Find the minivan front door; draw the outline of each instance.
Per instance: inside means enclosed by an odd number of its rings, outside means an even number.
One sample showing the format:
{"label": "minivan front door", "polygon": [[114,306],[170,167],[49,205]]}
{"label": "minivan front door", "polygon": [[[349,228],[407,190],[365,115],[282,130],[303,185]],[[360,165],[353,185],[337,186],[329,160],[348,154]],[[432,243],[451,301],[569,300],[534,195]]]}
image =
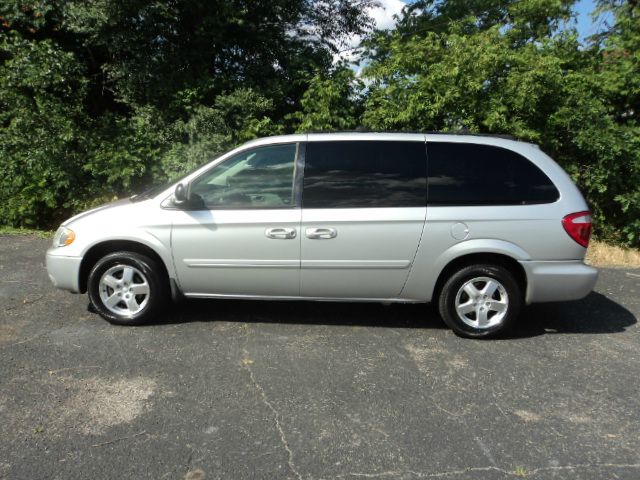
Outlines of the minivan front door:
{"label": "minivan front door", "polygon": [[295,190],[297,144],[290,143],[255,147],[245,150],[216,165],[191,182],[190,192],[197,207],[175,211],[172,230],[172,251],[180,288],[188,296],[299,296],[300,238],[301,210],[297,204]]}
{"label": "minivan front door", "polygon": [[301,236],[301,295],[307,297],[381,299],[397,298],[401,292],[411,267],[421,237],[426,215],[426,149],[423,135],[416,135],[414,141],[377,140],[353,141],[349,140],[313,141],[313,135],[309,135],[309,141],[306,145]]}

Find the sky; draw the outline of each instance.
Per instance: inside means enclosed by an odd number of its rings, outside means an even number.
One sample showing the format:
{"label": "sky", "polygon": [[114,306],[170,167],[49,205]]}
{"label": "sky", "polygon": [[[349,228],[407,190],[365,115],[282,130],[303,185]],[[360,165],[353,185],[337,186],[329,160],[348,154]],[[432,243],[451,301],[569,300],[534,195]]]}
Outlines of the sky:
{"label": "sky", "polygon": [[[407,2],[400,0],[378,0],[378,6],[374,8],[369,9],[369,14],[374,21],[374,27],[377,29],[391,29],[395,24],[394,15],[398,15]],[[348,41],[344,50],[338,54],[334,56],[334,61],[345,60],[351,63],[355,61],[357,57],[357,52],[353,49],[360,44],[361,36],[355,35]]]}
{"label": "sky", "polygon": [[595,0],[580,0],[575,6],[574,8],[577,14],[577,28],[581,38],[583,39],[601,31],[602,28],[607,18],[599,18],[594,20],[591,15],[595,8]]}

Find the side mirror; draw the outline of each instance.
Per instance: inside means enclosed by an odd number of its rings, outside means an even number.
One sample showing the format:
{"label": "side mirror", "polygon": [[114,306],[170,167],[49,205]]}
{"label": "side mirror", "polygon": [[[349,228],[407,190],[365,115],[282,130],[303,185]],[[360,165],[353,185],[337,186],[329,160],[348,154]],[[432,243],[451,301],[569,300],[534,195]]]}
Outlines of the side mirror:
{"label": "side mirror", "polygon": [[179,183],[176,187],[174,193],[175,203],[180,205],[188,202],[187,188],[181,183]]}

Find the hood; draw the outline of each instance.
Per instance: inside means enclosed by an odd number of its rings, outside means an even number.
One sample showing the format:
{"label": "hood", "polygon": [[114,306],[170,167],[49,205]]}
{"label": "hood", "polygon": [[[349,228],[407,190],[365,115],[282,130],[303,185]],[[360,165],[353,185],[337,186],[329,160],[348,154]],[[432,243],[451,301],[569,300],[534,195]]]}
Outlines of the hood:
{"label": "hood", "polygon": [[128,198],[124,198],[98,206],[98,207],[82,212],[70,218],[61,224],[62,226],[66,226],[81,219],[97,212],[114,208],[119,207],[125,205],[131,204],[131,200]]}

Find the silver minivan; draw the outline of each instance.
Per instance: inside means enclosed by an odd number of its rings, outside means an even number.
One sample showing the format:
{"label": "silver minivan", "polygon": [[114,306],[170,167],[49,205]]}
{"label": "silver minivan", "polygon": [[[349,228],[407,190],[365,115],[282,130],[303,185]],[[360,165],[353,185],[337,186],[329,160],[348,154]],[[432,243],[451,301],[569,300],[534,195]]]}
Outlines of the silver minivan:
{"label": "silver minivan", "polygon": [[391,302],[436,302],[443,319],[457,334],[468,337],[490,337],[510,328],[524,304],[581,299],[593,289],[598,271],[583,262],[591,231],[591,218],[586,202],[567,174],[534,144],[487,136],[432,134],[338,133],[279,136],[254,140],[218,158],[175,183],[81,213],[61,225],[46,256],[47,271],[55,286],[73,292],[87,292],[94,309],[109,322],[126,325],[141,324],[162,315],[168,302],[182,297]]}

